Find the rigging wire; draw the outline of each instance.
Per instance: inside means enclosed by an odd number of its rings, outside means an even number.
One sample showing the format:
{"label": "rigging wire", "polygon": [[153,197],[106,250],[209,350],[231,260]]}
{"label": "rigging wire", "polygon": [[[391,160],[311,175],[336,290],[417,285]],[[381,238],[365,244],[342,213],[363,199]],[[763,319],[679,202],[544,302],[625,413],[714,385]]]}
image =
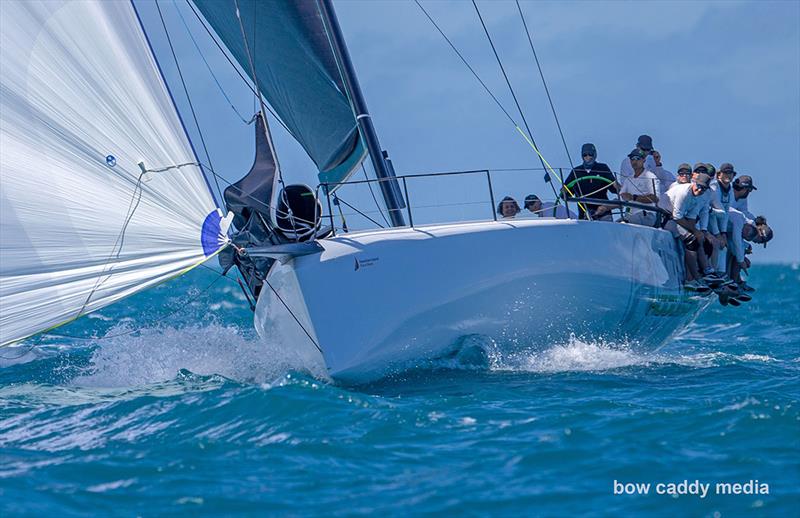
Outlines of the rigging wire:
{"label": "rigging wire", "polygon": [[282,304],[287,310],[312,343],[321,354],[324,354],[320,346],[310,333],[300,321],[295,314],[268,280],[267,278],[264,278],[263,281],[270,289],[275,295]]}
{"label": "rigging wire", "polygon": [[[217,39],[217,38],[207,25],[190,0],[186,0],[186,2],[199,22],[225,58],[237,74],[254,95],[254,101],[260,95],[253,86],[248,78],[244,76],[237,65],[229,56],[222,45]],[[272,108],[265,104],[264,106],[267,110],[291,136],[293,135],[291,131],[277,114],[272,109]]]}
{"label": "rigging wire", "polygon": [[215,74],[212,68],[206,59],[191,31],[182,13],[177,4],[174,4],[177,12],[189,37],[219,90],[231,108],[242,121],[244,123],[248,125],[253,122],[254,118],[249,121],[241,114],[225,91]]}
{"label": "rigging wire", "polygon": [[[374,224],[381,228],[386,228],[375,220],[354,206],[347,202],[338,195],[334,194],[334,195],[337,200],[337,204],[340,202],[350,208],[363,217],[367,219]],[[341,212],[341,207],[340,209],[341,219],[343,220],[344,228],[346,232],[346,224],[344,221],[344,216]]]}
{"label": "rigging wire", "polygon": [[505,115],[511,123],[517,126],[517,123],[498,99],[481,78],[457,48],[418,0],[414,0],[416,4],[445,40],[469,70],[500,109]]}
{"label": "rigging wire", "polygon": [[[532,38],[520,5],[519,0],[515,0],[516,6],[526,34],[541,80],[557,126],[571,170],[575,169],[565,138],[546,80],[532,40]],[[582,187],[578,185],[578,192],[582,197],[586,197],[582,192]],[[589,219],[593,219],[587,210],[585,213]]]}
{"label": "rigging wire", "polygon": [[519,0],[515,0],[521,20],[523,24],[531,50],[537,66],[546,94],[559,132],[570,166],[570,167],[574,169],[574,165],[572,161],[562,128],[560,124],[548,86],[546,81],[529,30],[519,2]]}
{"label": "rigging wire", "polygon": [[[514,119],[480,77],[471,65],[467,61],[462,54],[444,32],[424,7],[420,4],[419,0],[414,0],[416,4],[468,69],[485,90],[523,138],[535,152],[543,162],[546,170],[555,175],[555,170],[549,163],[528,136],[519,126]],[[547,173],[544,181],[552,182],[552,178]],[[560,202],[561,198],[556,193],[556,200]],[[564,186],[563,181],[558,176],[563,188]],[[572,196],[572,192],[567,188],[567,192]]]}
{"label": "rigging wire", "polygon": [[282,176],[282,171],[277,154],[274,149],[272,139],[269,132],[268,121],[266,114],[266,106],[260,91],[260,87],[256,72],[255,64],[245,30],[240,11],[239,0],[234,0],[235,12],[241,32],[245,50],[251,70],[253,81],[255,88],[255,94],[258,100],[261,114],[264,119],[264,129],[269,146],[275,162],[278,182],[285,188],[285,185]]}
{"label": "rigging wire", "polygon": [[[490,34],[475,0],[471,0],[485,34],[513,99],[519,113],[521,117],[531,142],[534,148],[538,149],[534,139],[533,135],[518,99],[495,46]],[[556,200],[556,204],[560,204],[560,198],[557,193],[549,173],[545,172],[545,181],[550,185]],[[537,153],[542,167],[546,167],[544,159],[541,153]]]}
{"label": "rigging wire", "polygon": [[[500,108],[515,128],[539,157],[543,165],[550,171],[545,174],[545,181],[550,183],[556,197],[556,203],[560,203],[561,198],[555,190],[550,173],[555,174],[555,170],[544,157],[536,145],[528,135],[523,131],[512,117],[478,75],[455,46],[429,14],[422,6],[418,0],[414,0],[417,5],[447,42],[454,51]],[[563,178],[559,177],[562,189],[566,190],[570,196],[574,196],[570,189],[564,185]],[[491,43],[491,39],[486,29],[485,32]],[[476,10],[480,16],[477,6],[473,1]],[[481,22],[485,29],[485,25],[481,17]],[[495,50],[496,58],[497,54]]]}
{"label": "rigging wire", "polygon": [[[198,134],[209,164],[213,163],[212,162],[203,134],[202,130],[199,124],[195,110],[186,84],[182,72],[169,32],[160,7],[159,0],[155,0],[155,4],[164,30],[171,53],[177,69],[182,86],[188,102],[193,119],[197,128]],[[221,202],[224,198],[219,183],[215,177],[215,183]]]}
{"label": "rigging wire", "polygon": [[374,202],[381,216],[387,227],[391,226],[383,211],[383,210],[379,203],[372,187],[372,182],[371,182],[365,167],[362,159],[361,166],[362,170],[364,174],[366,180],[368,180],[367,185]]}

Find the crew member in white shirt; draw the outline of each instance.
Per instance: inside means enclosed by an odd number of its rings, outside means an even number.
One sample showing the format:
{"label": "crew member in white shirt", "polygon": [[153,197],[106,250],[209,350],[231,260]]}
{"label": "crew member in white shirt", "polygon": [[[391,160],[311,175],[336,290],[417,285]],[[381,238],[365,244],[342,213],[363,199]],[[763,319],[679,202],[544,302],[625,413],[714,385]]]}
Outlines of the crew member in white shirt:
{"label": "crew member in white shirt", "polygon": [[[658,166],[652,154],[654,149],[652,139],[649,135],[640,135],[637,140],[636,147],[644,153],[645,159],[644,168],[653,172]],[[618,188],[621,187],[625,178],[630,177],[634,175],[634,169],[629,157],[626,157],[622,162],[620,166],[619,173],[617,177]]]}
{"label": "crew member in white shirt", "polygon": [[704,194],[709,188],[710,178],[706,173],[697,173],[690,182],[682,183],[676,182],[660,200],[659,206],[672,214],[672,219],[663,227],[671,232],[674,236],[682,240],[686,250],[687,281],[701,284],[701,270],[706,274],[708,265],[707,256],[707,251],[704,244],[708,237],[707,227],[708,221],[708,200]]}
{"label": "crew member in white shirt", "polygon": [[739,211],[747,217],[748,223],[752,223],[757,218],[748,210],[748,197],[751,192],[758,189],[753,185],[752,176],[744,175],[735,180],[733,183],[734,198],[731,202],[730,207]]}
{"label": "crew member in white shirt", "polygon": [[[645,152],[637,148],[627,155],[633,168],[633,175],[624,178],[619,192],[620,198],[626,201],[631,201],[656,207],[659,198],[660,182],[655,174],[645,168]],[[654,225],[656,220],[655,211],[649,211],[638,208],[633,208],[630,214],[622,218],[629,223],[644,225]]]}
{"label": "crew member in white shirt", "polygon": [[663,167],[661,155],[659,151],[653,149],[652,156],[655,163],[655,168],[651,169],[651,172],[653,172],[659,180],[661,189],[660,195],[667,191],[672,184],[676,181],[676,175]]}

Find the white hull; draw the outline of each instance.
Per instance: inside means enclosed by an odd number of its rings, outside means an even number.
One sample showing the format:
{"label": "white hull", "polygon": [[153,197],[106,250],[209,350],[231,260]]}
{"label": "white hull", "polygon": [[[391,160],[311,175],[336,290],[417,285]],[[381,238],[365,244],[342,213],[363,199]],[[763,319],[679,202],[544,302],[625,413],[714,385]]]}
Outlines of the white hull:
{"label": "white hull", "polygon": [[672,334],[692,321],[705,300],[687,296],[681,289],[683,270],[671,235],[665,230],[615,223],[541,219],[456,224],[385,230],[339,236],[318,242],[326,249],[320,254],[299,257],[273,267],[267,278],[283,302],[266,285],[260,294],[255,315],[255,326],[262,338],[294,350],[314,345],[287,310],[287,305],[323,351],[325,364],[332,376],[356,381],[374,378],[415,361],[450,353],[460,338],[472,335],[487,337],[503,352],[544,347],[566,339],[572,334],[589,339],[600,339],[652,350],[661,347]]}

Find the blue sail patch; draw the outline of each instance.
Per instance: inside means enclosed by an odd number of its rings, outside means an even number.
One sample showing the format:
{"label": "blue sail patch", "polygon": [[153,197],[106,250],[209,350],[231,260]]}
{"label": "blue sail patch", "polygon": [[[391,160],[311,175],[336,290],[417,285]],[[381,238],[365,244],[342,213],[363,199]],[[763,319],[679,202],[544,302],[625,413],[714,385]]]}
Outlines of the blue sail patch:
{"label": "blue sail patch", "polygon": [[221,227],[223,219],[217,209],[215,209],[207,215],[203,223],[201,233],[201,242],[205,256],[210,256],[217,252],[221,246],[225,244],[227,237],[223,232]]}

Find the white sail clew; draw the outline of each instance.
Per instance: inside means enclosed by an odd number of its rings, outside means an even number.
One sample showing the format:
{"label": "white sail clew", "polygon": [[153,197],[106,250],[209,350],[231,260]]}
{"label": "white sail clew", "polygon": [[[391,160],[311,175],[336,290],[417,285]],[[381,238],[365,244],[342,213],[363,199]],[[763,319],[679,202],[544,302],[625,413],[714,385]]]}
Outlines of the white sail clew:
{"label": "white sail clew", "polygon": [[[1,1],[0,6],[0,344],[4,345],[68,321],[179,274],[213,256],[226,242],[226,224],[212,197],[163,81],[132,5],[126,1]],[[139,163],[149,170],[165,170],[142,174]]]}

